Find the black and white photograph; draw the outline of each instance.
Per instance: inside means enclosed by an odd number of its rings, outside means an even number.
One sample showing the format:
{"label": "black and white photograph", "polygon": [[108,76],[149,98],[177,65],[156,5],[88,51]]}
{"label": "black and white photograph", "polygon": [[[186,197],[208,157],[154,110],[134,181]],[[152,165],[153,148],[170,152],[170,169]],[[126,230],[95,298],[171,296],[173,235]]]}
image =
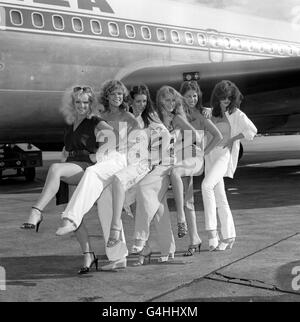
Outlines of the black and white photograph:
{"label": "black and white photograph", "polygon": [[94,303],[90,318],[199,318],[203,302],[300,302],[300,0],[0,0],[0,302],[51,302]]}

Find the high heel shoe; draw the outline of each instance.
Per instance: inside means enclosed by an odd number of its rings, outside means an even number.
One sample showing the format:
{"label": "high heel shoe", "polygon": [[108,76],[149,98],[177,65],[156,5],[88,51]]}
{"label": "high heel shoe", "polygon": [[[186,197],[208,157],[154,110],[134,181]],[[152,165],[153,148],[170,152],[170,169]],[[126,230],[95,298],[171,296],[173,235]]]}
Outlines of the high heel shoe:
{"label": "high heel shoe", "polygon": [[152,249],[147,245],[145,245],[142,250],[139,254],[139,256],[137,262],[133,263],[133,266],[140,266],[144,264],[146,258],[148,258],[148,263],[149,265],[151,261]]}
{"label": "high heel shoe", "polygon": [[197,248],[199,253],[200,253],[202,242],[198,243],[200,244],[190,245],[189,246],[187,252],[184,253],[183,256],[193,256],[197,250]]}
{"label": "high heel shoe", "polygon": [[40,212],[40,220],[38,220],[36,224],[32,224],[27,222],[22,224],[21,229],[35,229],[37,233],[39,229],[39,227],[40,225],[43,220],[42,210],[41,210],[38,208],[33,206],[32,208],[31,206],[31,208],[36,210]]}
{"label": "high heel shoe", "polygon": [[178,238],[183,238],[187,233],[187,227],[185,222],[180,223],[180,222],[177,223],[178,231]]}
{"label": "high heel shoe", "polygon": [[158,259],[158,261],[159,263],[168,262],[170,258],[171,259],[173,260],[175,256],[175,254],[173,253],[169,253],[171,254],[160,256]]}
{"label": "high heel shoe", "polygon": [[109,236],[109,238],[107,242],[107,245],[105,245],[109,248],[116,246],[117,244],[121,242],[120,237],[121,231],[122,229],[111,228],[110,232],[110,236],[112,231],[118,232],[118,237],[113,237]]}
{"label": "high heel shoe", "polygon": [[93,255],[93,259],[89,266],[87,266],[81,267],[79,271],[78,270],[78,274],[82,275],[83,274],[87,274],[90,270],[93,265],[95,265],[96,271],[98,271],[98,259],[95,255],[94,252],[85,252],[82,254],[91,254]]}
{"label": "high heel shoe", "polygon": [[127,264],[127,261],[126,256],[125,258],[117,259],[119,260],[112,261],[108,264],[101,267],[101,270],[104,271],[112,271],[118,269],[122,269],[126,268]]}
{"label": "high heel shoe", "polygon": [[219,243],[219,239],[218,235],[214,237],[209,239],[208,241],[209,243],[209,251],[213,251],[216,250],[217,246],[218,248]]}
{"label": "high heel shoe", "polygon": [[130,254],[140,254],[144,248],[145,246],[145,242],[141,240],[138,241],[142,244],[141,245],[137,245],[135,244],[131,247]]}
{"label": "high heel shoe", "polygon": [[217,251],[223,251],[227,249],[227,248],[232,249],[233,245],[235,241],[235,238],[230,238],[225,240],[224,240],[220,242],[218,246],[216,248]]}

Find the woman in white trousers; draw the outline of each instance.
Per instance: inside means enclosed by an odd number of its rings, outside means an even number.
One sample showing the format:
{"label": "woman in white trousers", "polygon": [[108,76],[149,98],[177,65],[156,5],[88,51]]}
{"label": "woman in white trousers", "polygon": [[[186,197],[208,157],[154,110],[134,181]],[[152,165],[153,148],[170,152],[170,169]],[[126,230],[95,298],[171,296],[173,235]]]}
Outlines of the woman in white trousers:
{"label": "woman in white trousers", "polygon": [[[157,231],[158,236],[163,236],[163,239],[158,239],[161,255],[158,262],[163,262],[168,261],[169,257],[173,258],[175,251],[175,243],[172,231],[168,207],[166,199],[166,195],[170,182],[170,172],[176,161],[176,141],[178,137],[183,138],[180,134],[182,130],[191,130],[197,138],[198,132],[190,125],[185,116],[182,106],[182,97],[176,90],[168,86],[164,86],[158,90],[156,98],[156,106],[158,114],[160,118],[169,131],[169,135],[162,144],[162,156],[158,165],[137,185],[136,204],[135,231],[134,236],[135,240],[133,248],[133,252],[141,252],[141,263],[145,256],[150,256],[152,251],[150,244],[146,244],[150,235],[150,223],[154,218],[159,223],[157,227],[162,230]],[[163,231],[160,227],[164,227]]]}
{"label": "woman in white trousers", "polygon": [[[202,183],[202,193],[205,217],[205,227],[208,232],[209,238],[209,250],[224,250],[232,247],[235,240],[236,234],[233,218],[228,202],[225,190],[224,181],[225,176],[232,178],[237,166],[240,143],[240,139],[244,138],[249,140],[253,139],[257,132],[256,127],[246,115],[239,108],[242,101],[243,97],[236,85],[230,81],[224,80],[215,86],[211,96],[212,116],[212,120],[222,134],[223,138],[221,142],[205,157],[205,177]],[[220,221],[222,239],[220,243],[217,228],[217,213]]]}
{"label": "woman in white trousers", "polygon": [[[84,264],[78,273],[82,274],[87,273],[93,264],[98,268],[98,260],[91,248],[86,229],[81,223],[84,216],[92,207],[98,199],[105,188],[111,184],[113,179],[113,175],[127,166],[127,131],[139,127],[138,123],[132,114],[126,111],[128,108],[124,101],[128,92],[125,86],[119,81],[111,80],[104,83],[100,96],[100,102],[104,105],[105,109],[102,117],[108,124],[114,128],[114,132],[111,131],[106,133],[100,132],[100,136],[103,135],[109,138],[108,142],[100,146],[96,154],[97,162],[94,166],[88,167],[73,194],[62,216],[64,222],[62,227],[57,230],[56,235],[64,235],[76,230],[76,236],[84,254]],[[108,229],[102,227],[106,234]]]}
{"label": "woman in white trousers", "polygon": [[[177,160],[177,163],[172,170],[170,175],[177,211],[178,238],[182,238],[188,231],[190,239],[190,243],[187,252],[184,253],[184,256],[193,256],[197,249],[200,252],[202,242],[197,229],[195,209],[194,205],[193,186],[193,176],[198,176],[202,174],[204,170],[204,155],[209,153],[218,143],[222,138],[221,133],[213,123],[202,115],[207,109],[202,106],[202,93],[198,84],[196,81],[186,81],[181,84],[180,91],[184,99],[184,108],[187,118],[190,123],[201,135],[202,140],[193,144],[192,137],[185,133],[184,140],[184,148],[180,157],[182,161]],[[212,138],[208,145],[204,146],[205,133],[209,133]]]}

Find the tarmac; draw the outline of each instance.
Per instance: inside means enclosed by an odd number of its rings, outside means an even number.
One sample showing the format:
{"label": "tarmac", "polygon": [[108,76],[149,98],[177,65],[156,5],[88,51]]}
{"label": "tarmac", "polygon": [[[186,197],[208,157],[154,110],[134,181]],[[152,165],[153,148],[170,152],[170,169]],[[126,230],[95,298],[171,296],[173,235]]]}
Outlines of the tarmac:
{"label": "tarmac", "polygon": [[[93,268],[89,274],[79,276],[77,272],[82,263],[82,257],[79,246],[72,234],[61,237],[55,235],[56,228],[61,225],[60,214],[65,206],[56,206],[54,200],[47,206],[39,232],[20,230],[20,225],[26,221],[31,206],[41,191],[49,165],[57,159],[57,154],[47,153],[43,168],[37,168],[37,176],[34,182],[28,183],[22,178],[4,178],[0,183],[0,302],[191,302],[215,302],[219,301],[232,302],[277,302],[281,301],[300,302],[300,154],[298,159],[264,163],[241,163],[237,170],[234,181],[226,178],[225,183],[237,230],[237,238],[232,250],[221,252],[209,252],[207,238],[204,228],[204,216],[200,189],[202,177],[194,178],[195,200],[199,233],[203,241],[201,251],[190,257],[183,257],[189,243],[189,237],[177,239],[175,204],[170,191],[169,206],[172,214],[171,219],[177,247],[175,259],[166,263],[158,263],[158,252],[151,257],[151,262],[139,267],[132,266],[137,256],[129,255],[127,269],[111,272],[97,271]],[[85,218],[92,244],[101,266],[107,263],[101,227],[94,207]],[[128,247],[131,248],[134,223],[130,216],[122,216]]]}

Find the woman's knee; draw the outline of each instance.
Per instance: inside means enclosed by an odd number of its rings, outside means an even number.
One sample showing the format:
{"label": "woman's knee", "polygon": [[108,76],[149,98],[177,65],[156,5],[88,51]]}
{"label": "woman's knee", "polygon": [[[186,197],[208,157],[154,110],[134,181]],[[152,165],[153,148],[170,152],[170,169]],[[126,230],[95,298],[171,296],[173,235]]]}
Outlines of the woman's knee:
{"label": "woman's knee", "polygon": [[56,176],[60,176],[62,175],[62,171],[63,167],[62,168],[63,163],[55,163],[51,165],[49,169],[48,174],[51,174]]}
{"label": "woman's knee", "polygon": [[170,175],[171,179],[177,180],[181,179],[182,176],[181,169],[175,168],[173,170],[172,168]]}
{"label": "woman's knee", "polygon": [[214,188],[210,181],[205,178],[204,178],[202,182],[201,187],[202,191],[212,190]]}

